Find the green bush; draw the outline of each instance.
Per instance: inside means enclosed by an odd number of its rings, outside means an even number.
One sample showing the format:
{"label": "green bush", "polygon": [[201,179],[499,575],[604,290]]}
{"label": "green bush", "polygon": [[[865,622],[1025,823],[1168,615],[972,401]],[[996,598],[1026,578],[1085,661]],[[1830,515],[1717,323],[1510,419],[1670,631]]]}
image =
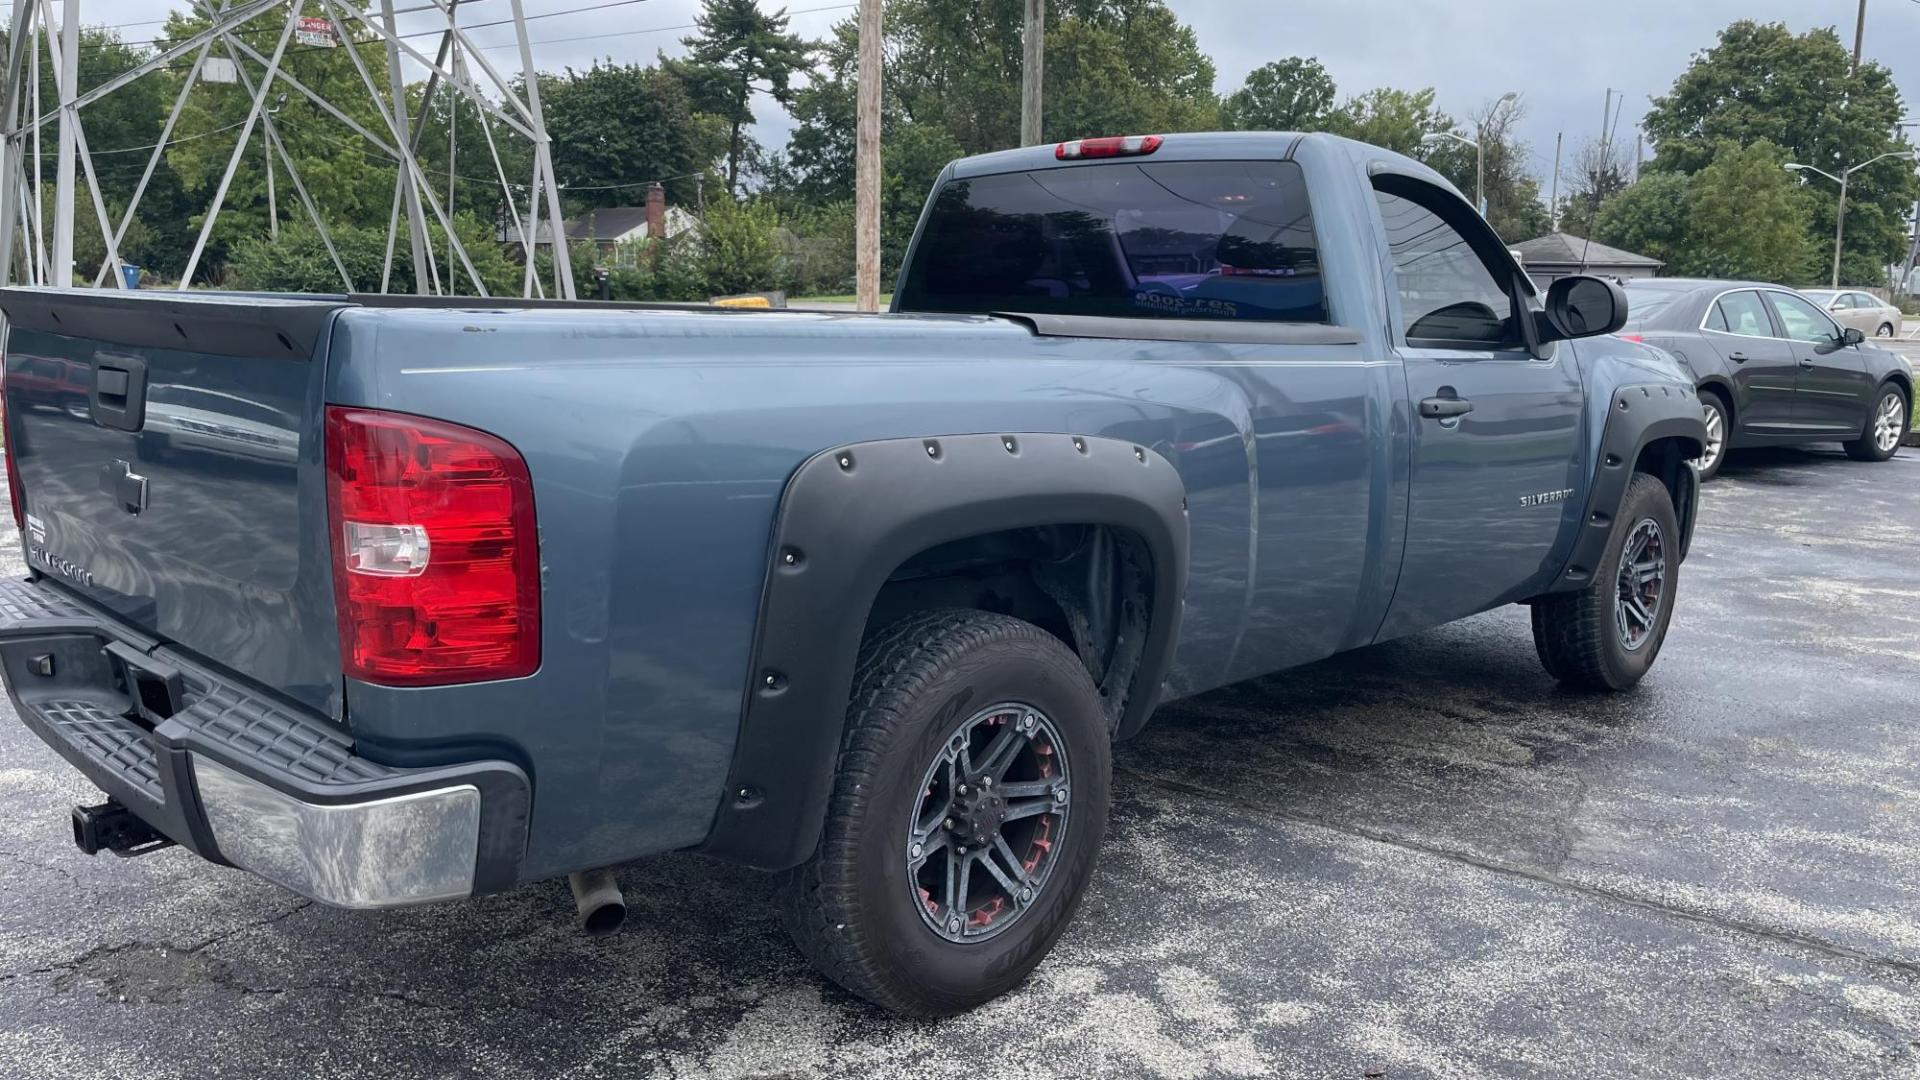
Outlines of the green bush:
{"label": "green bush", "polygon": [[[226,266],[225,286],[241,290],[304,293],[338,293],[345,290],[341,277],[318,232],[304,222],[283,223],[278,237],[256,236],[235,243]],[[521,268],[505,257],[489,226],[463,214],[453,222],[463,247],[490,295],[518,296],[521,290]],[[327,232],[351,280],[352,291],[375,292],[380,289],[386,246],[386,230],[340,225]],[[409,246],[403,236],[396,236],[393,264],[387,291],[397,293],[413,292],[415,282]],[[446,235],[436,222],[429,225],[429,241],[433,248],[435,268],[443,282],[448,276]],[[453,293],[472,296],[477,290],[457,259],[453,267]]]}
{"label": "green bush", "polygon": [[708,289],[714,296],[766,290],[778,287],[784,255],[778,214],[770,200],[758,200],[742,204],[721,198],[711,205],[704,221],[700,243],[702,249],[701,268]]}
{"label": "green bush", "polygon": [[[341,277],[317,231],[310,224],[290,222],[282,226],[278,237],[256,236],[239,240],[232,248],[226,268],[226,284],[232,288],[257,291],[304,293],[337,293],[345,291]],[[357,291],[377,291],[380,282],[385,236],[376,229],[342,226],[328,230],[337,251]]]}
{"label": "green bush", "polygon": [[792,296],[838,295],[855,291],[854,242],[855,220],[853,203],[842,201],[801,210],[788,220],[787,256],[781,277],[781,286]]}

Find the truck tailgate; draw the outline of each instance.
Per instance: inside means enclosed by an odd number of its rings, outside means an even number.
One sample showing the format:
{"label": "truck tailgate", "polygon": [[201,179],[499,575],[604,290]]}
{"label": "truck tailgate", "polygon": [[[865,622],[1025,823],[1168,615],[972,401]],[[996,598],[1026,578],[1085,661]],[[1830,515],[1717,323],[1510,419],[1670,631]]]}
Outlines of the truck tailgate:
{"label": "truck tailgate", "polygon": [[0,293],[9,326],[4,360],[7,427],[24,495],[26,553],[33,568],[153,635],[337,717],[341,714],[337,631],[331,591],[320,443],[326,329],[343,298],[304,299],[11,289]]}

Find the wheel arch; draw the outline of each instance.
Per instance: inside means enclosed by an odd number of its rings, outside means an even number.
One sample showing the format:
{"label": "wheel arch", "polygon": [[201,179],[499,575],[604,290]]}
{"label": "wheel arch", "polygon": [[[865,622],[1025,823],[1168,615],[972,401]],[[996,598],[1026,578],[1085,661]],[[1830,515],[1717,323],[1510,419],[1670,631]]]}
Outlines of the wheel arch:
{"label": "wheel arch", "polygon": [[1729,428],[1728,435],[1731,435],[1733,425],[1737,422],[1738,410],[1735,392],[1732,382],[1724,376],[1713,375],[1702,379],[1699,384],[1699,392],[1713,392],[1720,400],[1726,410]]}
{"label": "wheel arch", "polygon": [[[1900,386],[1906,393],[1910,409],[1915,393],[1915,389],[1913,381],[1901,371],[1896,370],[1891,372],[1882,380],[1883,384],[1890,383]],[[1910,427],[1913,419],[1910,414],[1909,419]]]}
{"label": "wheel arch", "polygon": [[1593,465],[1585,510],[1564,567],[1544,593],[1568,592],[1585,586],[1600,563],[1633,475],[1650,472],[1668,488],[1681,529],[1680,558],[1686,557],[1696,517],[1699,483],[1692,463],[1705,449],[1705,423],[1696,396],[1683,384],[1654,383],[1618,387],[1609,395],[1606,420]]}
{"label": "wheel arch", "polygon": [[[1184,486],[1171,463],[1145,446],[1094,436],[1012,433],[904,438],[849,444],[815,455],[797,469],[784,489],[768,550],[768,568],[729,781],[703,852],[764,869],[784,869],[806,860],[818,842],[839,751],[859,644],[891,583],[947,560],[967,565],[1002,542],[1070,555],[1082,549],[1062,534],[1111,537],[1108,555],[1086,558],[1077,568],[1091,574],[1119,572],[1130,549],[1146,558],[1147,617],[1117,723],[1117,735],[1132,734],[1150,715],[1172,656],[1187,572],[1188,542]],[[1063,615],[1050,629],[1077,650],[1070,590],[1041,587]]]}

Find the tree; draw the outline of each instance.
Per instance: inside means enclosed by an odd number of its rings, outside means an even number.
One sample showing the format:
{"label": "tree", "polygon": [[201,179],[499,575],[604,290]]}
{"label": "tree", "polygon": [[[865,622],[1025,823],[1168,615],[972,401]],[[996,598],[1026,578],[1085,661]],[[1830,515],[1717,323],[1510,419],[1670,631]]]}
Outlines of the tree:
{"label": "tree", "polygon": [[696,18],[697,35],[681,40],[690,51],[688,57],[671,65],[688,80],[698,109],[724,118],[729,126],[725,181],[728,192],[737,192],[741,165],[749,151],[743,130],[754,122],[752,99],[755,93],[766,93],[784,106],[793,103],[792,77],[810,68],[809,45],[788,31],[789,19],[784,8],[770,14],[760,10],[757,0],[703,0],[702,11]]}
{"label": "tree", "polygon": [[[1472,114],[1462,134],[1477,140],[1483,149],[1487,221],[1506,242],[1515,243],[1540,236],[1550,229],[1550,219],[1541,199],[1538,182],[1525,168],[1530,149],[1517,137],[1517,125],[1526,113],[1525,101],[1500,99],[1486,103]],[[1422,150],[1425,160],[1471,199],[1481,174],[1480,154],[1474,147],[1449,138],[1435,147]]]}
{"label": "tree", "polygon": [[[1067,0],[1062,18],[1048,31],[1044,130],[1060,138],[1216,129],[1219,125],[1219,103],[1213,91],[1216,71],[1192,32],[1159,0]],[[1017,145],[1017,135],[1005,145]],[[1017,126],[1017,107],[1011,117]]]}
{"label": "tree", "polygon": [[[99,185],[110,216],[108,228],[116,228],[170,105],[162,79],[151,77],[137,79],[86,106],[80,114]],[[147,60],[151,51],[123,43],[115,30],[82,26],[80,35],[77,83],[81,94]],[[74,280],[89,283],[105,258],[105,246],[83,170],[76,170]],[[37,170],[45,227],[50,233],[55,180],[58,124],[52,120],[40,129],[41,153],[36,160],[29,137],[16,144],[25,153],[22,163],[32,184]],[[42,113],[56,113],[59,98],[54,59],[43,34],[33,35],[39,62],[39,105]],[[157,236],[136,220],[122,239],[119,252],[127,262],[146,265],[157,244],[164,246],[172,236]],[[164,165],[149,184],[143,203],[172,209],[179,195],[178,180]],[[23,120],[30,115],[33,101],[22,100]],[[0,32],[0,45],[8,36]]]}
{"label": "tree", "polygon": [[1376,88],[1346,101],[1329,118],[1328,130],[1399,153],[1415,156],[1421,154],[1421,140],[1427,135],[1451,130],[1454,125],[1450,117],[1435,108],[1435,92],[1432,88],[1410,91],[1388,88]]}
{"label": "tree", "polygon": [[[384,228],[390,217],[396,165],[344,124],[303,96],[276,86],[268,100],[276,128],[329,229],[353,225]],[[199,232],[253,100],[247,83],[217,84],[200,81],[193,88],[164,155],[182,185],[188,248]],[[349,50],[357,52],[383,97],[388,84],[384,41],[364,29],[337,48],[288,49],[281,66],[372,133],[389,138],[373,97],[355,66]],[[216,282],[232,243],[268,232],[266,182],[268,146],[263,122],[256,122],[219,214],[209,246],[196,278]],[[235,32],[236,37],[269,56],[284,24],[271,14]],[[305,218],[278,157],[274,155],[278,215],[284,222]],[[204,16],[175,14],[166,22],[160,45],[182,40],[208,25]],[[240,53],[239,67],[257,90],[266,67]],[[169,73],[168,98],[176,91],[184,70]],[[158,268],[163,273],[183,268],[185,251],[177,264]],[[325,10],[309,2],[306,13],[324,16]],[[226,48],[216,43],[210,55],[223,57]],[[166,219],[148,216],[152,224]]]}
{"label": "tree", "polygon": [[1687,267],[1691,256],[1689,201],[1691,179],[1682,173],[1649,173],[1637,182],[1619,191],[1601,204],[1589,230],[1581,230],[1596,241],[1664,261],[1670,273]]}
{"label": "tree", "polygon": [[1677,272],[1701,276],[1787,282],[1805,279],[1818,258],[1817,248],[1808,235],[1805,195],[1782,166],[1787,156],[1782,148],[1765,139],[1743,146],[1726,140],[1717,146],[1711,162],[1692,177],[1687,202],[1688,227],[1684,258],[1677,260]]}
{"label": "tree", "polygon": [[[1047,9],[1047,56],[1043,137],[1050,141],[1084,136],[1202,130],[1218,125],[1218,101],[1212,90],[1216,70],[1188,29],[1161,0],[1052,0]],[[884,17],[887,122],[903,121],[941,130],[964,155],[1003,149],[1019,145],[1024,0],[889,0]],[[819,96],[810,108],[801,92],[791,163],[801,169],[803,159],[851,161],[851,112]],[[826,61],[809,90],[829,81],[832,95],[852,93],[853,22],[848,19],[821,46]]]}
{"label": "tree", "polygon": [[1561,229],[1577,235],[1590,235],[1598,207],[1628,186],[1630,181],[1623,147],[1611,140],[1589,139],[1576,152],[1565,178],[1566,190],[1560,207]]}
{"label": "tree", "polygon": [[[1895,126],[1904,110],[1888,69],[1868,60],[1854,72],[1848,48],[1831,28],[1817,28],[1795,36],[1786,26],[1742,20],[1723,29],[1715,46],[1697,56],[1666,96],[1656,98],[1644,124],[1657,149],[1648,171],[1700,172],[1718,158],[1727,141],[1746,146],[1765,140],[1786,160],[1813,165],[1837,175],[1844,168],[1907,145]],[[1849,189],[1844,276],[1856,281],[1879,281],[1885,265],[1905,255],[1905,218],[1920,188],[1911,162],[1888,159],[1855,174]],[[1815,176],[1810,178],[1803,228],[1814,243],[1833,234],[1837,186]]]}
{"label": "tree", "polygon": [[1324,129],[1337,101],[1335,82],[1317,59],[1295,56],[1268,63],[1249,73],[1242,87],[1223,101],[1221,112],[1222,125],[1231,130],[1310,131]]}
{"label": "tree", "polygon": [[647,183],[663,181],[673,202],[694,203],[700,175],[729,150],[735,129],[730,118],[697,114],[686,82],[674,68],[596,63],[584,72],[569,69],[562,75],[541,74],[541,95],[548,133],[553,140],[554,170],[573,213],[604,206],[632,205],[643,198]]}
{"label": "tree", "polygon": [[715,296],[767,289],[776,284],[782,252],[778,212],[770,201],[758,199],[740,204],[729,198],[721,198],[712,203],[704,222],[702,267],[707,287]]}

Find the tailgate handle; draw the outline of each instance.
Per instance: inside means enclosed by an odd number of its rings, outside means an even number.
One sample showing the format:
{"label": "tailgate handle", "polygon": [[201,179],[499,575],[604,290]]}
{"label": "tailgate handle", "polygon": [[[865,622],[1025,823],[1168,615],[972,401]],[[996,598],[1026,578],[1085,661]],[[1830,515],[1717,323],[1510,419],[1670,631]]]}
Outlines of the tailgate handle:
{"label": "tailgate handle", "polygon": [[115,355],[98,357],[95,362],[93,384],[91,388],[91,411],[95,423],[103,427],[132,432],[139,430],[143,427],[147,377],[146,362],[139,357]]}

